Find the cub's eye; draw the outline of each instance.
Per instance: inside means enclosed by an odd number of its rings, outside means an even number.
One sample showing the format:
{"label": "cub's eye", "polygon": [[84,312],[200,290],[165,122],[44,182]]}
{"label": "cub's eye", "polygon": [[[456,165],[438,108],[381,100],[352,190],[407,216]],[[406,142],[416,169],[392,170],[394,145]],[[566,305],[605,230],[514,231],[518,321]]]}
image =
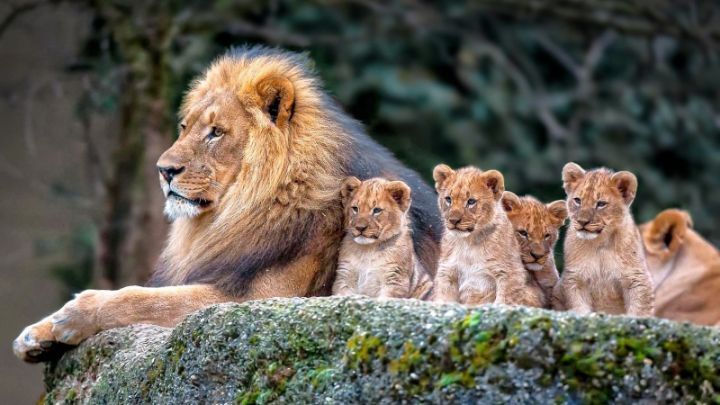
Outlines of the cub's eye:
{"label": "cub's eye", "polygon": [[467,206],[470,207],[474,206],[477,202],[475,199],[471,198],[467,200]]}
{"label": "cub's eye", "polygon": [[452,198],[450,196],[446,196],[448,197],[445,197],[445,201],[448,205],[452,203]]}
{"label": "cub's eye", "polygon": [[606,207],[608,203],[605,201],[599,201],[596,203],[596,207],[599,209]]}
{"label": "cub's eye", "polygon": [[377,207],[373,208],[372,213],[374,215],[378,215],[384,210],[380,209],[382,208]]}
{"label": "cub's eye", "polygon": [[545,234],[544,239],[545,237],[545,241],[546,240],[550,239],[551,235],[549,234]]}
{"label": "cub's eye", "polygon": [[357,214],[358,212],[358,207],[356,206],[352,206],[351,209],[354,214]]}
{"label": "cub's eye", "polygon": [[224,133],[223,130],[217,127],[211,127],[211,129],[207,136],[208,139],[213,139],[221,137]]}
{"label": "cub's eye", "polygon": [[576,205],[581,205],[581,199],[576,197],[573,200]]}
{"label": "cub's eye", "polygon": [[528,235],[527,231],[523,230],[519,230],[518,233],[519,234],[524,238],[527,239],[529,235]]}

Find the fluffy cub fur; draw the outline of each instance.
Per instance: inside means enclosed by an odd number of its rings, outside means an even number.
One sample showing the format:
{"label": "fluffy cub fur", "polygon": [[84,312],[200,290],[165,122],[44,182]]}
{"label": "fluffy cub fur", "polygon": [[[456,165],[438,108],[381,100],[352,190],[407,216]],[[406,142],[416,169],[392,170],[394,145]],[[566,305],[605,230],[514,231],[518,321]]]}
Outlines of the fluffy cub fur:
{"label": "fluffy cub fur", "polygon": [[431,278],[414,255],[412,236],[407,215],[411,200],[411,188],[403,181],[389,181],[378,177],[361,182],[357,177],[349,177],[344,181],[341,190],[345,219],[345,235],[340,248],[338,270],[333,289],[333,295],[358,294],[382,298],[425,298],[432,286]]}
{"label": "fluffy cub fur", "polygon": [[543,291],[543,306],[549,307],[551,303],[552,292],[559,279],[558,273],[554,259],[554,248],[558,238],[559,231],[567,218],[567,210],[565,201],[561,200],[555,201],[546,205],[531,196],[519,197],[510,191],[505,191],[502,198],[502,205],[515,231],[515,236],[520,248],[520,253],[523,264]]}
{"label": "fluffy cub fur", "polygon": [[563,186],[567,194],[567,204],[571,222],[566,237],[564,251],[565,268],[557,293],[558,297],[565,300],[564,306],[578,313],[600,312],[638,316],[653,316],[654,297],[652,281],[646,265],[641,238],[630,212],[630,206],[636,196],[637,182],[636,176],[627,171],[615,172],[605,168],[595,169],[587,172],[575,163],[567,163],[562,172]]}
{"label": "fluffy cub fur", "polygon": [[543,293],[523,266],[513,228],[500,203],[504,188],[504,179],[501,173],[495,170],[483,171],[473,167],[465,167],[456,171],[443,164],[436,166],[433,175],[438,196],[439,207],[446,226],[441,244],[441,254],[435,284],[435,300],[441,302],[458,302],[470,305],[493,303],[543,306]]}
{"label": "fluffy cub fur", "polygon": [[655,315],[659,317],[708,325],[720,324],[720,251],[692,229],[692,219],[687,212],[675,209],[668,209],[660,213],[651,221],[640,226],[649,270],[654,282],[656,301]]}

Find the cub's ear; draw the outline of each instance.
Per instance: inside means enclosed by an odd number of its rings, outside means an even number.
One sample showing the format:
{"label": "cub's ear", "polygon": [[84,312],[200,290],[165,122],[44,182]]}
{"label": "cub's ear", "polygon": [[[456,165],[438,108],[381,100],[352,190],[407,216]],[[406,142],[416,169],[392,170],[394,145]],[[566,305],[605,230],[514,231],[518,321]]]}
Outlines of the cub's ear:
{"label": "cub's ear", "polygon": [[564,223],[568,216],[567,204],[565,200],[557,200],[546,205],[547,208],[556,225],[560,226]]}
{"label": "cub's ear", "polygon": [[346,178],[342,183],[340,192],[341,194],[341,198],[343,206],[347,204],[352,197],[360,186],[362,182],[356,177],[351,176]]}
{"label": "cub's ear", "polygon": [[287,78],[277,74],[274,74],[263,78],[255,84],[256,101],[261,109],[267,114],[272,122],[280,129],[286,129],[293,114],[295,99],[295,91],[292,82]]}
{"label": "cub's ear", "polygon": [[401,181],[392,181],[386,184],[385,189],[393,199],[398,205],[403,212],[406,212],[410,206],[411,198],[411,190],[409,186],[405,183]]}
{"label": "cub's ear", "polygon": [[681,247],[688,231],[693,225],[692,219],[686,211],[675,209],[667,209],[658,214],[653,221],[646,225],[643,233],[643,237],[646,248],[650,251],[660,254],[675,254]]}
{"label": "cub's ear", "polygon": [[621,171],[614,174],[611,178],[612,183],[617,189],[626,205],[630,205],[633,201],[635,197],[637,189],[638,184],[636,176],[632,173],[627,171]]}
{"label": "cub's ear", "polygon": [[520,198],[514,193],[509,191],[505,191],[502,195],[502,205],[505,212],[509,214],[519,209],[521,205]]}
{"label": "cub's ear", "polygon": [[569,162],[563,167],[562,174],[563,187],[566,192],[566,194],[570,194],[575,187],[577,185],[578,181],[582,179],[586,172],[582,167],[577,164],[573,162]]}
{"label": "cub's ear", "polygon": [[489,170],[482,173],[482,177],[485,184],[493,193],[495,201],[499,201],[501,198],[505,189],[504,184],[504,177],[499,171],[495,170]]}
{"label": "cub's ear", "polygon": [[433,178],[435,181],[435,188],[437,192],[439,192],[444,189],[446,184],[448,180],[454,176],[455,172],[452,168],[445,164],[439,164],[434,168],[433,173]]}

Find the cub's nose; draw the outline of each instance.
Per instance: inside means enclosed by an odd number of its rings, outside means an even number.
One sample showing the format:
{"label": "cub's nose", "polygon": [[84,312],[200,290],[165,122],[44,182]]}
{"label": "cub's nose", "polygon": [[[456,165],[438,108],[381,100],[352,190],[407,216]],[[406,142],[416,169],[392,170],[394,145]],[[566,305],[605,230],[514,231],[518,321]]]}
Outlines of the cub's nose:
{"label": "cub's nose", "polygon": [[538,254],[534,252],[531,252],[531,256],[536,260],[543,257],[543,254]]}
{"label": "cub's nose", "polygon": [[448,217],[448,222],[449,222],[454,225],[457,225],[461,220],[461,218],[459,217]]}
{"label": "cub's nose", "polygon": [[366,229],[367,229],[368,225],[364,224],[359,224],[355,226],[355,229],[361,233]]}
{"label": "cub's nose", "polygon": [[584,227],[591,222],[587,219],[582,219],[578,218],[577,220],[578,224]]}
{"label": "cub's nose", "polygon": [[170,183],[174,177],[184,171],[184,167],[182,166],[178,167],[174,167],[170,166],[166,167],[158,166],[158,169],[160,173],[167,182]]}

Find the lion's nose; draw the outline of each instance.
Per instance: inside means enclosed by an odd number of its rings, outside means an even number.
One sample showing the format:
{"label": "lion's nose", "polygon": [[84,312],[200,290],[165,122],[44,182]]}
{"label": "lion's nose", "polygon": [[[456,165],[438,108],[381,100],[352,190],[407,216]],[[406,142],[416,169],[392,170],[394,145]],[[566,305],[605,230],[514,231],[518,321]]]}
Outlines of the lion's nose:
{"label": "lion's nose", "polygon": [[158,166],[158,170],[165,180],[169,183],[172,181],[173,177],[181,173],[185,169],[183,166],[177,167],[167,166],[169,167],[164,167]]}
{"label": "lion's nose", "polygon": [[367,230],[368,225],[366,224],[359,224],[355,226],[355,228],[356,230],[362,233],[366,228]]}
{"label": "lion's nose", "polygon": [[448,220],[451,224],[456,225],[461,221],[461,217],[449,217]]}
{"label": "lion's nose", "polygon": [[536,260],[544,256],[542,255],[544,254],[538,254],[534,252],[531,252],[531,256]]}
{"label": "lion's nose", "polygon": [[590,221],[589,219],[582,218],[578,218],[577,220],[578,224],[584,227],[591,222]]}

